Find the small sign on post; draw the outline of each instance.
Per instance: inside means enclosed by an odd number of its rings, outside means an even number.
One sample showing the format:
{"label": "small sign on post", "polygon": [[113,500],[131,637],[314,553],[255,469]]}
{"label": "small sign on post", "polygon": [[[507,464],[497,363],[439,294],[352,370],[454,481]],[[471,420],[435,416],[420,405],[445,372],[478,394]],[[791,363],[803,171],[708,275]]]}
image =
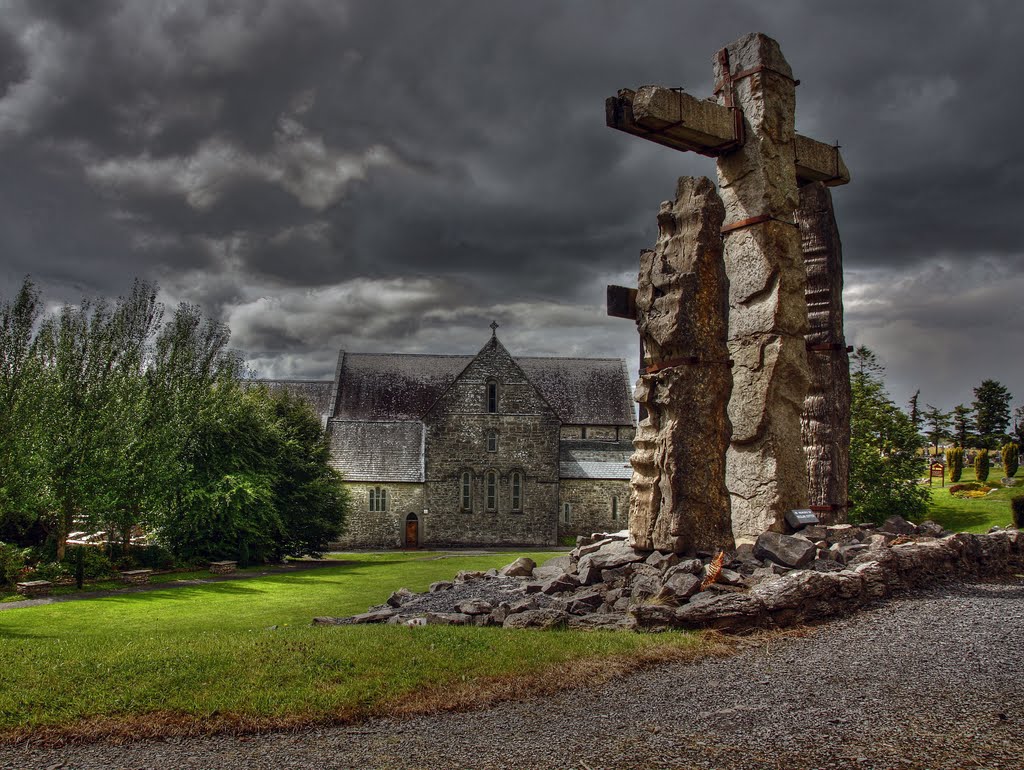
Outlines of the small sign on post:
{"label": "small sign on post", "polygon": [[929,477],[928,481],[930,486],[932,483],[932,479],[938,477],[941,481],[941,486],[944,487],[945,473],[945,467],[943,463],[937,461],[930,464]]}

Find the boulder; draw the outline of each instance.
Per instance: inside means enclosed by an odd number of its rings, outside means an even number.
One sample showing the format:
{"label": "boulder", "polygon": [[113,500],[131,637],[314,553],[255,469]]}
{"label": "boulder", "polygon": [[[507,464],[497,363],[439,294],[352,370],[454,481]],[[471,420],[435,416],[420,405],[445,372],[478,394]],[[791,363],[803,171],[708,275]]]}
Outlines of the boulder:
{"label": "boulder", "polygon": [[453,583],[460,584],[481,579],[485,577],[485,571],[468,571],[464,570],[457,573]]}
{"label": "boulder", "polygon": [[680,557],[674,553],[664,553],[657,551],[653,551],[644,562],[648,565],[663,572],[669,568],[674,566],[679,563]]}
{"label": "boulder", "polygon": [[402,587],[390,595],[386,601],[387,605],[393,608],[399,608],[412,599],[417,596],[407,588]]}
{"label": "boulder", "polygon": [[826,527],[826,539],[829,544],[842,543],[846,543],[856,540],[860,540],[863,536],[862,532],[856,527],[850,524],[837,524]]}
{"label": "boulder", "polygon": [[679,607],[675,612],[675,620],[679,627],[688,629],[709,628],[729,632],[741,632],[751,630],[764,624],[765,620],[765,607],[752,593],[701,594],[693,598],[690,602]]}
{"label": "boulder", "polygon": [[603,538],[584,545],[579,545],[572,553],[578,558],[582,558],[582,557],[598,551],[605,546],[615,541],[610,538]]}
{"label": "boulder", "polygon": [[477,598],[461,602],[455,607],[459,613],[474,616],[488,614],[493,610],[493,606],[490,602]]}
{"label": "boulder", "polygon": [[527,557],[520,557],[500,570],[501,575],[509,577],[531,577],[536,564],[533,560]]}
{"label": "boulder", "polygon": [[437,581],[430,584],[428,591],[432,593],[451,589],[455,584],[451,581]]}
{"label": "boulder", "polygon": [[702,582],[700,577],[687,572],[677,572],[665,580],[663,584],[663,589],[668,592],[680,601],[685,601],[700,591],[700,587]]}
{"label": "boulder", "polygon": [[754,546],[754,555],[759,559],[768,560],[789,568],[802,568],[812,561],[815,555],[816,546],[810,541],[804,538],[769,531],[761,534],[757,539]]}
{"label": "boulder", "polygon": [[589,563],[581,564],[576,573],[575,572],[582,585],[593,585],[601,582],[601,574],[602,570]]}
{"label": "boulder", "polygon": [[943,536],[945,531],[941,525],[934,521],[930,520],[926,520],[917,526],[917,534],[925,536],[939,538]]}
{"label": "boulder", "polygon": [[605,600],[606,594],[600,590],[596,589],[583,589],[575,593],[571,596],[564,599],[568,602],[568,613],[575,615],[579,615],[591,613],[604,604]]}
{"label": "boulder", "polygon": [[878,529],[879,532],[886,532],[895,535],[912,535],[916,534],[916,526],[900,516],[891,516]]}
{"label": "boulder", "polygon": [[613,569],[636,562],[643,561],[646,557],[646,553],[635,551],[626,541],[616,540],[602,546],[599,550],[581,557],[578,566],[578,572],[587,567],[592,567],[601,570]]}
{"label": "boulder", "polygon": [[636,622],[633,618],[625,615],[592,613],[578,616],[573,616],[568,619],[567,627],[572,630],[611,630],[615,631],[626,630],[635,630]]}
{"label": "boulder", "polygon": [[473,623],[471,615],[460,613],[429,612],[425,614],[426,625],[469,625]]}
{"label": "boulder", "polygon": [[547,630],[566,627],[571,615],[564,611],[550,608],[528,610],[509,615],[503,622],[503,627],[507,629],[532,629]]}
{"label": "boulder", "polygon": [[681,560],[677,565],[666,570],[665,575],[666,579],[680,572],[696,575],[703,575],[704,568],[704,564],[701,559],[693,558]]}
{"label": "boulder", "polygon": [[558,576],[544,582],[540,588],[540,592],[544,594],[554,594],[569,591],[573,591],[581,585],[579,578],[569,573],[563,573]]}

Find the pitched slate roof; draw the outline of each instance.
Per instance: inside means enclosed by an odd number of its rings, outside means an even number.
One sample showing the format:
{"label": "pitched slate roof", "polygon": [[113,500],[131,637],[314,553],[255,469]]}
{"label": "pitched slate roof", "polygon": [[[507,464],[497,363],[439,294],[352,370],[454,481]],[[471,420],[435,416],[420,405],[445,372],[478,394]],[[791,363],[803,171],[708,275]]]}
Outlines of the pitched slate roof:
{"label": "pitched slate roof", "polygon": [[333,380],[324,380],[258,379],[251,382],[267,387],[270,392],[287,391],[309,403],[323,419],[331,413],[331,399],[334,384]]}
{"label": "pitched slate roof", "polygon": [[585,441],[581,442],[563,442],[560,447],[560,479],[631,479],[632,469],[629,461],[632,450],[630,442],[610,442]]}
{"label": "pitched slate roof", "polygon": [[[475,356],[391,354],[365,354],[342,352],[339,369],[339,393],[333,417],[352,420],[416,420],[421,418],[435,401],[454,381]],[[521,357],[514,360],[565,424],[598,425],[635,425],[633,405],[624,363],[617,359],[562,358],[552,357]]]}
{"label": "pitched slate roof", "polygon": [[436,400],[455,380],[458,375],[472,360],[472,356],[394,354],[362,354],[342,353],[339,375],[339,395],[334,417],[349,420],[419,420]]}
{"label": "pitched slate roof", "polygon": [[424,439],[423,424],[419,422],[348,421],[332,419],[326,424],[331,447],[329,464],[342,472],[347,481],[401,482],[424,482]]}
{"label": "pitched slate roof", "polygon": [[634,425],[633,402],[624,362],[619,359],[564,358],[552,357],[521,357],[515,359],[529,379],[535,385],[565,424],[600,425]]}

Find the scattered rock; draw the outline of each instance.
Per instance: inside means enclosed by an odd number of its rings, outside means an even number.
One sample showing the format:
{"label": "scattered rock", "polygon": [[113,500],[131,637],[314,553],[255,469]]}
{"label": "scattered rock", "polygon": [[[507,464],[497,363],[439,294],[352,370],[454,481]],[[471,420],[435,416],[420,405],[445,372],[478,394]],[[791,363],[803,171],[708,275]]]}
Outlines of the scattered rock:
{"label": "scattered rock", "polygon": [[459,613],[473,616],[477,615],[488,614],[492,611],[493,607],[490,602],[480,599],[473,599],[459,603],[456,607]]}
{"label": "scattered rock", "polygon": [[437,581],[429,585],[428,593],[435,593],[451,589],[455,584],[451,581]]}
{"label": "scattered rock", "polygon": [[528,557],[520,557],[500,570],[500,575],[511,577],[530,577],[536,566],[534,560]]}
{"label": "scattered rock", "polygon": [[763,560],[768,559],[783,566],[794,568],[802,568],[812,561],[815,555],[816,545],[805,538],[787,535],[769,531],[761,534],[757,539],[754,546],[754,555],[758,558]]}
{"label": "scattered rock", "polygon": [[916,534],[916,529],[915,525],[907,521],[902,516],[891,516],[878,529],[879,532],[888,533],[895,535],[911,535]]}
{"label": "scattered rock", "polygon": [[407,588],[402,587],[390,595],[386,601],[387,605],[394,608],[399,608],[405,603],[414,598],[416,595]]}
{"label": "scattered rock", "polygon": [[662,572],[678,564],[680,560],[678,555],[674,553],[665,554],[658,551],[653,551],[644,563]]}
{"label": "scattered rock", "polygon": [[525,611],[510,615],[504,619],[503,627],[509,629],[521,629],[532,628],[542,630],[547,630],[566,627],[571,615],[564,611],[548,608]]}
{"label": "scattered rock", "polygon": [[540,592],[546,594],[554,594],[569,591],[573,591],[581,585],[579,578],[569,573],[564,573],[543,583],[540,588]]}
{"label": "scattered rock", "polygon": [[931,520],[926,520],[917,526],[917,534],[932,537],[942,537],[945,533],[944,528],[939,524]]}

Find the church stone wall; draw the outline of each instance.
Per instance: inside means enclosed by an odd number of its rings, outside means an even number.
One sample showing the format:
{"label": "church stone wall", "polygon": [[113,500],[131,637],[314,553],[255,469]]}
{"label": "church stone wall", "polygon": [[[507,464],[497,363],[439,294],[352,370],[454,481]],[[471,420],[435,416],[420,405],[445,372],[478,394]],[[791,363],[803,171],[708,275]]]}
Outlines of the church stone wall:
{"label": "church stone wall", "polygon": [[[630,500],[629,480],[563,479],[560,486],[558,535],[560,539],[568,537],[608,531],[613,532],[627,529]],[[563,519],[565,503],[571,504],[570,520],[567,525]],[[612,518],[612,497],[618,498],[617,519]]]}
{"label": "church stone wall", "polygon": [[[408,513],[416,513],[420,520],[421,540],[426,536],[428,525],[423,514],[425,494],[423,483],[392,483],[348,482],[345,486],[350,496],[350,506],[345,531],[339,539],[331,544],[331,548],[395,548],[404,546],[404,523]],[[369,512],[369,491],[375,488],[387,489],[387,512]]]}
{"label": "church stone wall", "polygon": [[[427,485],[426,504],[429,527],[425,525],[423,545],[466,544],[550,545],[555,543],[558,496],[558,472],[559,420],[502,346],[495,343],[486,347],[424,418],[427,433],[425,465]],[[472,511],[461,510],[461,474],[467,470],[473,475]],[[512,473],[522,473],[524,484],[521,511],[511,510]],[[496,511],[486,510],[486,476],[492,470],[497,476]],[[487,383],[498,383],[497,413],[487,412]],[[487,437],[490,431],[497,432],[497,451],[487,451]]]}

